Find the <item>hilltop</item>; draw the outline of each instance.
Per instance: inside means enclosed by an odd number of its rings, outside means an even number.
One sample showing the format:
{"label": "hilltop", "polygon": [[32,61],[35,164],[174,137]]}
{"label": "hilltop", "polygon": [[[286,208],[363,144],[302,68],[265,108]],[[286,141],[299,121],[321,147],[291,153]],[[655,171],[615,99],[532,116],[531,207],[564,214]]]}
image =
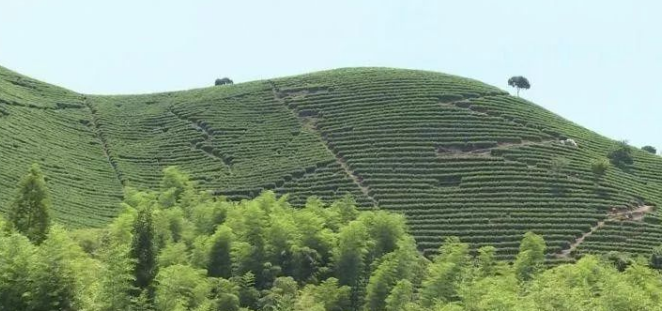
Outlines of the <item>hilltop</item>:
{"label": "hilltop", "polygon": [[[447,236],[456,236],[475,247],[494,244],[500,258],[513,258],[525,231],[533,231],[546,237],[549,256],[566,260],[570,255],[615,250],[644,254],[662,243],[662,228],[656,207],[662,203],[662,158],[639,150],[633,149],[634,165],[613,166],[599,179],[591,172],[591,162],[605,157],[616,143],[523,99],[513,97],[499,89],[474,80],[433,72],[379,68],[348,68],[269,80],[159,94],[108,96],[85,95],[37,81],[0,67],[0,210],[6,208],[18,180],[33,162],[41,164],[53,192],[54,219],[71,227],[97,227],[106,224],[118,213],[124,185],[140,189],[158,188],[163,168],[174,165],[189,173],[201,189],[233,199],[253,198],[265,189],[288,195],[294,206],[304,205],[307,196],[315,195],[328,202],[349,192],[363,209],[378,207],[403,213],[421,250],[434,251]],[[559,168],[552,163],[562,158],[566,164]],[[576,141],[576,146],[563,143],[567,138]]]}

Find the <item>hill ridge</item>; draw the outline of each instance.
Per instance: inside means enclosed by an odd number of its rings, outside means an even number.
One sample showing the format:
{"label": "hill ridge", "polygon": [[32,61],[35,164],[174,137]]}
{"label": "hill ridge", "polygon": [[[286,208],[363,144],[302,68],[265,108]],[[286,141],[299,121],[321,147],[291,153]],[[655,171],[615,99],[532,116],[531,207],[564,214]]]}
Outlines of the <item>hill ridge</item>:
{"label": "hill ridge", "polygon": [[[548,239],[550,258],[570,248],[578,255],[615,249],[644,254],[662,241],[659,212],[648,213],[643,219],[607,223],[594,233],[592,227],[608,218],[611,208],[628,209],[643,205],[659,206],[662,201],[662,158],[634,149],[635,165],[610,168],[606,175],[597,180],[590,170],[591,161],[604,158],[616,142],[584,128],[534,104],[476,80],[426,71],[385,68],[346,68],[280,78],[174,92],[134,95],[84,95],[27,78],[0,67],[0,160],[11,165],[0,167],[0,210],[7,204],[16,181],[33,161],[41,164],[52,186],[56,219],[72,227],[101,226],[117,213],[123,185],[140,189],[158,188],[163,168],[174,165],[189,173],[202,189],[234,199],[250,198],[268,189],[281,195],[289,192],[291,204],[301,207],[312,194],[328,202],[349,192],[363,208],[377,207],[404,213],[420,248],[431,254],[448,235],[456,235],[476,248],[485,245],[495,245],[501,258],[514,256],[524,231],[533,230]],[[588,232],[593,232],[573,250],[573,243]],[[571,137],[579,146],[568,146],[562,142]],[[563,159],[564,167],[552,168],[556,160]]]}

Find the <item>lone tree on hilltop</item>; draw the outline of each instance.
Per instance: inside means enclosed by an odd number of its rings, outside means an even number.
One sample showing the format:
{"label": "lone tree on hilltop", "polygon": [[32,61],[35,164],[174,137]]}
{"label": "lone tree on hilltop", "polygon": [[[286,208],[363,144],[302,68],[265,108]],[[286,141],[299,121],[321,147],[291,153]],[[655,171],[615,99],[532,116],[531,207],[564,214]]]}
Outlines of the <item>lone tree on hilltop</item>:
{"label": "lone tree on hilltop", "polygon": [[508,81],[508,85],[517,89],[517,95],[519,98],[519,93],[520,89],[528,89],[530,88],[530,84],[527,78],[526,78],[522,76],[512,76]]}
{"label": "lone tree on hilltop", "polygon": [[33,164],[30,169],[29,173],[20,180],[15,199],[11,204],[8,213],[8,219],[12,228],[27,237],[35,244],[39,244],[45,240],[48,234],[50,223],[50,204],[49,191],[46,185],[44,176],[37,164]]}
{"label": "lone tree on hilltop", "polygon": [[645,146],[641,148],[641,149],[645,151],[653,154],[657,154],[657,149],[655,147],[649,146]]}
{"label": "lone tree on hilltop", "polygon": [[232,85],[233,83],[233,82],[230,78],[226,77],[222,78],[220,78],[215,80],[215,86],[223,85],[228,84]]}

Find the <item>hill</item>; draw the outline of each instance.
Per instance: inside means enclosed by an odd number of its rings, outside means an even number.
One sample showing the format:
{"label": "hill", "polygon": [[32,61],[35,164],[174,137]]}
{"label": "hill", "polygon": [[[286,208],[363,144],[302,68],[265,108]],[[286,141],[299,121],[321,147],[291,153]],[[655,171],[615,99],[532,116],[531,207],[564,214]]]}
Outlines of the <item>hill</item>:
{"label": "hill", "polygon": [[[474,80],[432,72],[377,68],[348,68],[270,80],[176,92],[143,95],[101,96],[80,94],[34,80],[0,67],[0,209],[6,208],[18,179],[34,161],[41,164],[53,193],[55,219],[72,227],[102,226],[118,214],[123,185],[140,189],[157,188],[164,167],[174,165],[191,174],[201,188],[233,199],[252,198],[267,188],[279,194],[289,193],[292,205],[304,205],[307,197],[315,194],[327,202],[350,192],[362,208],[377,207],[404,213],[421,250],[434,251],[447,236],[454,235],[473,246],[496,245],[500,258],[513,258],[524,232],[531,230],[546,237],[549,256],[565,260],[569,255],[617,250],[643,254],[662,243],[660,216],[653,208],[662,204],[662,158],[639,150],[633,150],[634,165],[613,166],[599,179],[591,172],[591,162],[604,158],[617,143],[566,120],[534,104]],[[577,142],[577,146],[562,143],[568,137]]]}

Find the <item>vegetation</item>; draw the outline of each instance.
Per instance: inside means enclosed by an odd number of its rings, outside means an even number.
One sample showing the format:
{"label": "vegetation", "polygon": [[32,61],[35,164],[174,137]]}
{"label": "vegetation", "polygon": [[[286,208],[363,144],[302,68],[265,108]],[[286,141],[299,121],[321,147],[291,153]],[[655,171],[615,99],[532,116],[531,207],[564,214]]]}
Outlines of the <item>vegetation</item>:
{"label": "vegetation", "polygon": [[632,149],[626,142],[622,142],[616,146],[608,155],[608,157],[611,161],[611,163],[617,166],[630,165],[634,164],[634,160],[632,156]]}
{"label": "vegetation", "polygon": [[[515,260],[524,233],[533,231],[545,238],[547,263],[557,263],[588,254],[617,251],[648,255],[662,240],[662,223],[658,212],[647,213],[642,220],[616,220],[609,217],[612,208],[623,211],[645,205],[662,206],[662,159],[637,148],[631,149],[632,165],[612,166],[597,180],[591,162],[606,157],[615,142],[574,124],[534,104],[474,80],[432,72],[378,68],[347,68],[291,77],[169,93],[122,96],[93,96],[74,93],[0,69],[0,179],[0,208],[6,215],[14,197],[14,187],[31,163],[38,163],[49,179],[52,218],[68,228],[102,228],[115,219],[121,211],[118,204],[125,198],[124,185],[141,190],[160,188],[164,168],[175,165],[188,172],[201,190],[233,200],[254,198],[267,189],[279,196],[289,194],[289,204],[302,208],[311,195],[328,204],[351,193],[360,211],[377,206],[382,210],[402,213],[419,248],[427,255],[435,255],[447,237],[458,236],[473,255],[483,246],[495,246],[495,260]],[[603,220],[605,224],[582,242],[568,258],[556,256]],[[555,174],[552,169],[553,159],[567,158],[567,166]],[[172,197],[164,196],[159,204],[168,205]],[[577,143],[577,147],[561,143],[570,139]],[[220,244],[233,241],[219,235]],[[208,218],[223,217],[214,213]]]}
{"label": "vegetation", "polygon": [[596,178],[600,178],[605,175],[610,166],[610,162],[606,159],[596,159],[591,162],[591,170],[596,177]]}
{"label": "vegetation", "polygon": [[35,243],[39,244],[46,239],[50,224],[50,220],[49,211],[50,207],[49,192],[43,175],[37,164],[35,164],[30,168],[30,172],[19,182],[18,191],[14,200],[10,206],[8,214],[9,228],[17,231],[22,234]]}
{"label": "vegetation", "polygon": [[640,148],[644,151],[648,152],[652,154],[657,154],[657,149],[655,147],[649,146],[643,146],[645,147]]}
{"label": "vegetation", "polygon": [[230,79],[226,77],[222,78],[219,78],[215,80],[215,86],[230,84],[230,85],[235,83]]}
{"label": "vegetation", "polygon": [[508,81],[508,85],[512,87],[515,87],[517,91],[517,95],[519,98],[519,95],[520,89],[524,89],[528,90],[530,88],[530,84],[527,78],[526,78],[522,76],[512,76]]}
{"label": "vegetation", "polygon": [[658,272],[660,261],[659,249],[648,259],[586,256],[575,263],[545,269],[545,239],[531,232],[524,234],[513,266],[495,258],[495,247],[481,247],[474,257],[469,246],[457,237],[446,238],[437,255],[430,261],[419,253],[401,215],[378,210],[359,212],[350,196],[326,206],[316,197],[309,198],[303,208],[293,208],[287,202],[287,196],[279,197],[268,190],[253,200],[233,202],[198,191],[188,177],[173,168],[168,168],[159,192],[127,190],[123,213],[105,228],[68,231],[56,224],[40,244],[33,243],[17,230],[0,230],[0,310],[48,311],[53,310],[152,310],[160,311],[202,310],[363,310],[367,311],[498,310],[609,310],[662,310],[662,275]]}

